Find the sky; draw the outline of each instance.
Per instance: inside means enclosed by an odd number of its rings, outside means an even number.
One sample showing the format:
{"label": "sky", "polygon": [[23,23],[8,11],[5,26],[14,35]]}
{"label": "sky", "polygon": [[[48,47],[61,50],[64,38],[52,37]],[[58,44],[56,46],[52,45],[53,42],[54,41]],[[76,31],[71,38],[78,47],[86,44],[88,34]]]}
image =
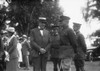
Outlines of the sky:
{"label": "sky", "polygon": [[82,11],[81,11],[83,6],[84,8],[86,6],[85,2],[86,4],[86,0],[76,0],[78,1],[74,0],[60,0],[59,3],[59,4],[62,8],[64,11],[64,15],[70,16],[72,19],[72,20],[77,21],[81,20],[82,21],[83,21],[82,18]]}
{"label": "sky", "polygon": [[[81,23],[82,25],[82,29],[84,27],[85,28],[87,27],[83,24],[86,24],[83,18],[82,12],[82,8],[86,7],[86,0],[76,0],[78,1],[74,0],[59,0],[59,5],[62,9],[63,10],[63,14],[70,17],[71,18],[70,23],[71,28],[73,24],[71,23],[74,22]],[[82,30],[81,29],[82,34],[83,32],[86,37],[88,35]]]}
{"label": "sky", "polygon": [[[96,18],[91,20],[92,21],[88,22],[88,24],[84,21],[82,13],[82,9],[85,8],[86,8],[86,4],[87,0],[76,0],[78,1],[74,0],[59,0],[59,5],[62,9],[64,15],[69,16],[71,18],[70,22],[70,26],[72,29],[73,23],[74,22],[81,23],[82,25],[81,30],[80,28],[81,34],[82,32],[85,38],[86,38],[91,34],[97,30],[99,29],[100,25],[100,23],[99,25],[100,21],[97,19]],[[90,38],[84,40],[86,40],[86,43],[88,47],[88,49],[92,48],[91,44],[90,46],[91,42]]]}

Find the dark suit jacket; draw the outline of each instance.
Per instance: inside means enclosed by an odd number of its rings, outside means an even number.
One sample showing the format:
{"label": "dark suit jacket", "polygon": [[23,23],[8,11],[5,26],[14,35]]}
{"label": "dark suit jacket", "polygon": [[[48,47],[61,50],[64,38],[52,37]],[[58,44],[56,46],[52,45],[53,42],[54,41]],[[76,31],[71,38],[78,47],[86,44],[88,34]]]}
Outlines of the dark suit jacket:
{"label": "dark suit jacket", "polygon": [[86,44],[84,38],[84,36],[79,32],[77,32],[76,35],[77,40],[78,44],[78,48],[77,49],[78,53],[75,57],[75,59],[85,59],[86,50],[87,50]]}
{"label": "dark suit jacket", "polygon": [[59,56],[60,58],[73,57],[74,57],[74,51],[76,53],[77,48],[76,50],[77,46],[77,44],[76,37],[74,32],[71,28],[67,27],[66,28],[62,30],[58,33],[60,33],[60,43]]}
{"label": "dark suit jacket", "polygon": [[30,43],[32,50],[33,55],[32,53],[33,57],[38,57],[40,52],[40,48],[44,48],[47,52],[43,55],[45,56],[49,56],[48,55],[47,51],[48,53],[50,46],[50,36],[49,31],[48,31],[44,29],[43,32],[43,37],[41,34],[39,29],[38,28],[32,29],[30,36]]}

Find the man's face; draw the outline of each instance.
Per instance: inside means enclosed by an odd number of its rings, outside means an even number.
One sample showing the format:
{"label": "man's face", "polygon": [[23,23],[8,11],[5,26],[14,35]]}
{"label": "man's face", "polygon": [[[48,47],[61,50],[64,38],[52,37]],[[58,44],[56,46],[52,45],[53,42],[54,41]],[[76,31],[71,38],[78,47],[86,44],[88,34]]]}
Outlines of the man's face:
{"label": "man's face", "polygon": [[44,29],[45,28],[45,24],[43,22],[39,22],[39,25],[41,29]]}
{"label": "man's face", "polygon": [[61,25],[61,27],[68,26],[69,20],[63,20],[61,23],[60,27]]}
{"label": "man's face", "polygon": [[73,25],[73,28],[76,33],[80,28],[79,26],[75,25]]}
{"label": "man's face", "polygon": [[24,40],[20,39],[22,40],[19,40],[19,44],[20,43]]}

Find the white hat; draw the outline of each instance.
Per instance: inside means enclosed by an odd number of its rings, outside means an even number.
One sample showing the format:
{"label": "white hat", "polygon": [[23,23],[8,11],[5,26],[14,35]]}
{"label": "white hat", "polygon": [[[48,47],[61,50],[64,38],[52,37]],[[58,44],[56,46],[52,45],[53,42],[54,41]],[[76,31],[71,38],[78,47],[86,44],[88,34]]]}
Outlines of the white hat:
{"label": "white hat", "polygon": [[46,18],[44,17],[39,17],[39,20],[46,20]]}
{"label": "white hat", "polygon": [[24,38],[27,38],[27,36],[25,35],[21,36]]}
{"label": "white hat", "polygon": [[6,29],[9,33],[10,32],[14,33],[15,32],[15,28],[13,27],[9,27]]}

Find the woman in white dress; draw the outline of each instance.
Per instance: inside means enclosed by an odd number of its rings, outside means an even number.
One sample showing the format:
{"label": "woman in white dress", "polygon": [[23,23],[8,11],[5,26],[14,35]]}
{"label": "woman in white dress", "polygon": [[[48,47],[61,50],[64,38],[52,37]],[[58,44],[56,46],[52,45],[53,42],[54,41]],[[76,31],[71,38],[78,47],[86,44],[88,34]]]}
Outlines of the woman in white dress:
{"label": "woman in white dress", "polygon": [[22,47],[21,43],[21,39],[19,39],[17,46],[19,57],[18,58],[18,62],[19,62],[18,66],[20,69],[20,64],[23,60],[22,59],[22,50],[21,52]]}

